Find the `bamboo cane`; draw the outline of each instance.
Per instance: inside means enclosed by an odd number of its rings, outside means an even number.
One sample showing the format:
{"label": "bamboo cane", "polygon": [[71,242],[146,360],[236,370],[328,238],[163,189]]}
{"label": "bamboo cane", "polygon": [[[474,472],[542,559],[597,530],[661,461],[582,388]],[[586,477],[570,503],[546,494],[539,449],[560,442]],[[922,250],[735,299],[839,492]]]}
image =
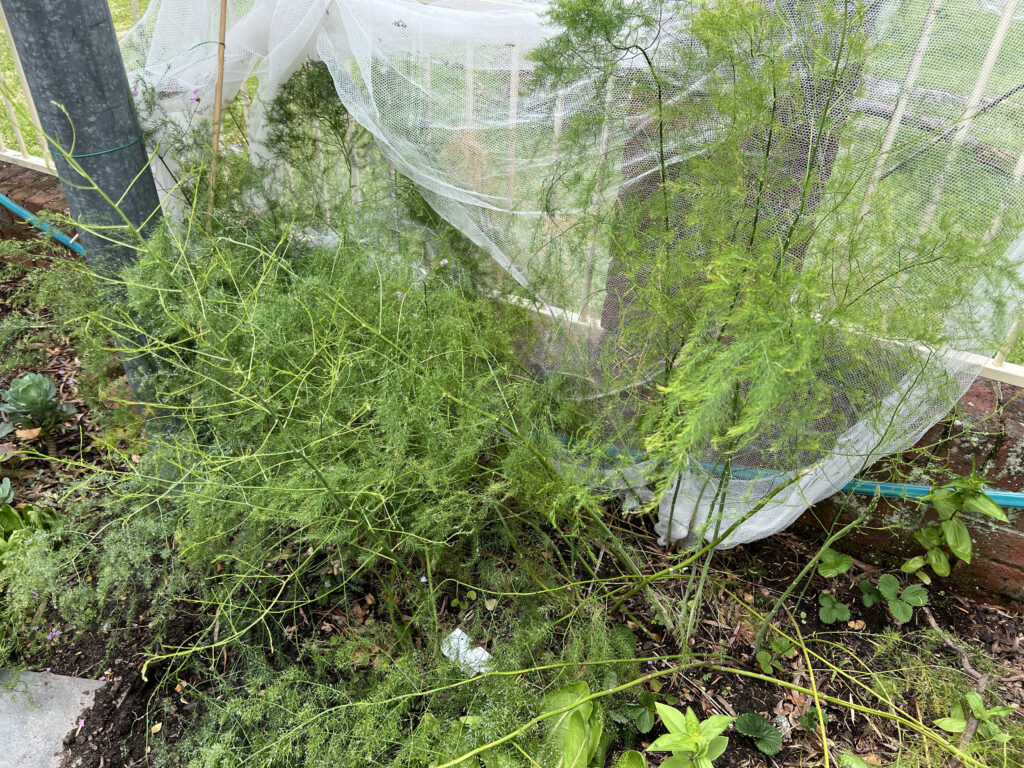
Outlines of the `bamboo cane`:
{"label": "bamboo cane", "polygon": [[217,72],[214,101],[212,149],[209,180],[210,186],[210,194],[207,213],[212,217],[215,198],[216,170],[216,162],[219,149],[221,129],[223,89],[225,62],[225,52],[227,17],[227,0],[221,0],[218,43]]}

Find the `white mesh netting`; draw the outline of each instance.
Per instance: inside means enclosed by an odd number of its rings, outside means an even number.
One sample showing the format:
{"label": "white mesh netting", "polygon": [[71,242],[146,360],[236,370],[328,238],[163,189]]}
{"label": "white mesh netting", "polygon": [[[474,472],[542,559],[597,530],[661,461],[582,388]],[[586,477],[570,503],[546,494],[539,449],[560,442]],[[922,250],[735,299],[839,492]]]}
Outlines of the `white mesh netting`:
{"label": "white mesh netting", "polygon": [[[1018,299],[1009,273],[1024,262],[1024,26],[1017,0],[886,0],[867,5],[764,1],[761,22],[792,86],[768,132],[736,137],[735,92],[716,53],[701,54],[699,23],[709,4],[662,3],[657,39],[635,31],[663,74],[654,79],[638,47],[622,51],[611,66],[577,67],[569,80],[539,82],[531,53],[561,31],[546,21],[547,2],[522,0],[234,0],[229,7],[224,94],[230,100],[252,75],[260,85],[250,133],[260,146],[260,108],[301,65],[313,59],[327,64],[344,107],[375,139],[390,163],[416,183],[434,209],[484,250],[534,299],[547,327],[533,359],[542,369],[583,383],[583,397],[605,398],[594,418],[627,411],[616,393],[646,389],[654,367],[646,341],[622,333],[626,318],[656,314],[644,303],[659,275],[643,265],[635,234],[653,229],[650,218],[615,218],[627,207],[655,206],[656,191],[671,188],[674,240],[651,247],[693,261],[703,259],[714,238],[693,221],[686,183],[716,164],[749,163],[751,180],[765,179],[761,167],[804,183],[779,183],[763,202],[762,238],[782,242],[780,259],[804,275],[821,274],[817,296],[792,298],[793,310],[824,324],[843,316],[845,334],[859,339],[824,350],[808,396],[779,405],[777,419],[731,455],[729,480],[718,494],[721,443],[692,451],[662,495],[659,530],[666,539],[713,535],[742,519],[725,544],[749,542],[784,529],[810,504],[837,492],[872,458],[910,446],[961,396],[1008,330]],[[126,64],[169,114],[210,116],[216,77],[218,0],[156,0],[123,42]],[[934,329],[914,326],[914,307],[932,306],[965,287],[971,299],[948,307]],[[688,267],[669,276],[665,296],[699,295],[709,278]],[[1000,279],[942,255],[980,253],[1011,268]],[[828,406],[802,436],[787,433],[804,408]],[[669,110],[660,136],[652,116],[655,85]],[[751,508],[796,474],[800,477],[744,520]],[[845,47],[856,36],[863,58],[857,62]],[[873,289],[851,313],[857,286]],[[836,67],[821,67],[822,51],[836,53]],[[752,381],[733,391],[741,398],[758,390]],[[629,248],[618,245],[616,232],[629,232]],[[743,346],[718,330],[722,345]],[[750,72],[765,64],[753,53]],[[670,357],[684,345],[670,341]]]}

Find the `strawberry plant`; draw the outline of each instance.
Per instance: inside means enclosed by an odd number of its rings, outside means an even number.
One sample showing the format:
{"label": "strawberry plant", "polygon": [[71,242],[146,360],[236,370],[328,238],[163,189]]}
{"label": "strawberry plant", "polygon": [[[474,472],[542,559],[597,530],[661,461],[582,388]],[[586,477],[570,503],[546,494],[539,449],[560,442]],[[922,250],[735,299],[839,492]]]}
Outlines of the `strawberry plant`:
{"label": "strawberry plant", "polygon": [[859,583],[863,604],[869,608],[884,600],[890,614],[895,621],[900,624],[908,622],[912,618],[913,608],[926,605],[928,598],[926,589],[921,584],[912,584],[900,590],[900,584],[897,578],[891,574],[884,574],[879,579],[876,586],[865,580]]}
{"label": "strawberry plant", "polygon": [[781,731],[760,714],[754,713],[745,713],[738,716],[735,723],[735,727],[738,732],[753,739],[756,747],[767,756],[774,756],[779,752],[783,743],[783,736]]}
{"label": "strawberry plant", "polygon": [[819,619],[826,624],[830,624],[840,621],[849,621],[851,616],[849,608],[829,593],[824,592],[819,594]]}
{"label": "strawberry plant", "polygon": [[834,578],[850,570],[853,564],[853,558],[845,554],[841,554],[830,548],[827,547],[822,550],[818,567],[818,573],[825,578]]}
{"label": "strawberry plant", "polygon": [[772,640],[769,646],[770,650],[764,650],[758,651],[755,657],[764,674],[771,674],[782,671],[782,659],[794,656],[796,653],[796,649],[790,641],[783,637]]}

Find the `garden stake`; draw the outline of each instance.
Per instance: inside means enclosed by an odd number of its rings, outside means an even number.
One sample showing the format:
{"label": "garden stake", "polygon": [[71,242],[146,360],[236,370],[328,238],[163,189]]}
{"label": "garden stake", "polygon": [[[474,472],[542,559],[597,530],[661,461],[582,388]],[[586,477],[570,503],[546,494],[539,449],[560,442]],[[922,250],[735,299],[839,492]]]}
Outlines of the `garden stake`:
{"label": "garden stake", "polygon": [[224,71],[225,65],[226,30],[227,20],[227,0],[221,0],[219,24],[218,52],[217,57],[217,74],[214,99],[212,149],[209,180],[210,186],[210,193],[207,212],[208,217],[212,216],[215,202],[216,168],[216,162],[219,149],[221,128]]}

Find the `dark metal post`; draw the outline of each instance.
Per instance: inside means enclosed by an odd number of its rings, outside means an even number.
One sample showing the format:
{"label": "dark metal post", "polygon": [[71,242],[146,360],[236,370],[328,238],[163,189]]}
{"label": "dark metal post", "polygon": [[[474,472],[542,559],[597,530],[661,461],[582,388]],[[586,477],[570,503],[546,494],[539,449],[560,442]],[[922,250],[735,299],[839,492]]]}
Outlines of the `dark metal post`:
{"label": "dark metal post", "polygon": [[[83,228],[125,225],[125,218],[135,229],[148,230],[160,217],[160,205],[125,68],[123,64],[107,0],[0,0],[37,110],[43,131],[83,169],[81,173],[56,149],[51,152],[72,217],[83,225],[81,239],[89,265],[99,275],[113,277],[119,269],[137,260],[134,248],[115,245]],[[147,399],[138,390],[148,367],[139,356],[121,354],[131,385],[140,401]],[[117,240],[131,239],[129,231],[112,232]],[[108,300],[117,301],[119,291],[108,291]]]}
{"label": "dark metal post", "polygon": [[[136,228],[159,213],[159,202],[128,81],[120,53],[107,0],[1,0],[38,113],[43,131],[69,153],[106,196],[115,201],[125,195],[117,207]],[[53,159],[73,218],[87,225],[123,225],[123,219],[98,192],[83,187],[89,183],[55,150]],[[98,237],[82,231],[82,241],[90,265],[101,271],[132,262],[134,253],[128,248],[113,247]]]}

